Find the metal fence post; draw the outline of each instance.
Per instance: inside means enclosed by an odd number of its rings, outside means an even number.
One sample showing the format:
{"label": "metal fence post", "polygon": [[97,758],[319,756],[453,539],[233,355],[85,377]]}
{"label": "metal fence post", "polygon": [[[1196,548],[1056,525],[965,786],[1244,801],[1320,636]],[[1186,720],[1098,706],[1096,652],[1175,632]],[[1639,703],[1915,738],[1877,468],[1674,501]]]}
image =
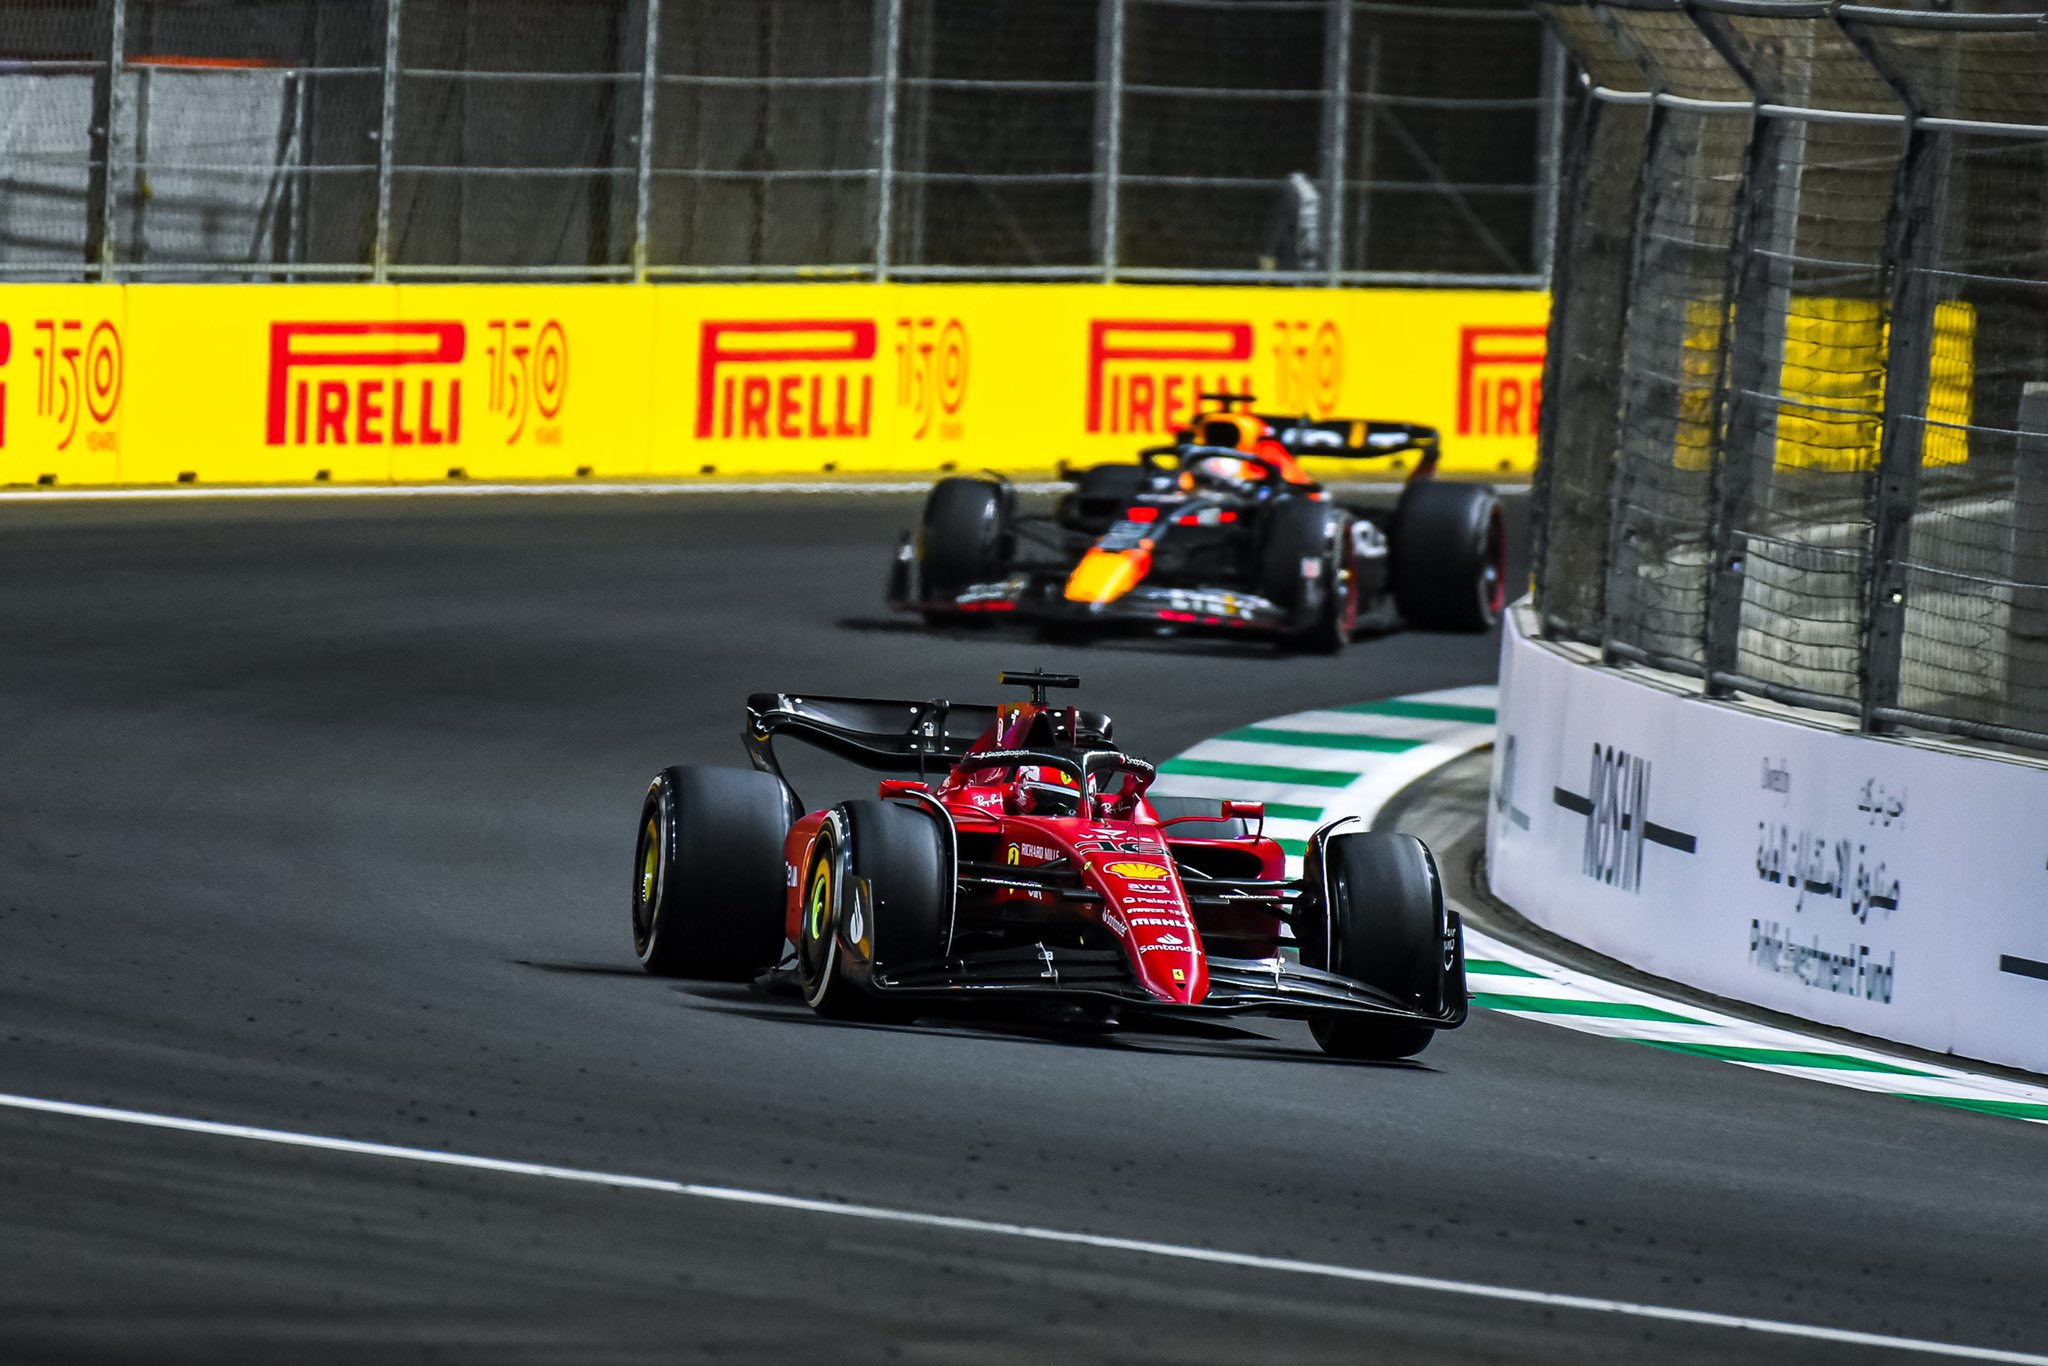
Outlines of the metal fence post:
{"label": "metal fence post", "polygon": [[1124,74],[1126,0],[1099,0],[1096,86],[1097,98],[1096,116],[1097,190],[1095,210],[1095,232],[1103,281],[1114,281],[1117,271],[1121,158],[1121,130]]}
{"label": "metal fence post", "polygon": [[1361,161],[1356,173],[1362,191],[1356,208],[1356,220],[1347,236],[1357,241],[1358,266],[1361,271],[1370,267],[1373,192],[1372,183],[1377,172],[1376,157],[1378,122],[1379,79],[1382,51],[1382,29],[1375,24],[1368,32],[1364,64],[1362,102],[1359,138]]}
{"label": "metal fence post", "polygon": [[1337,287],[1342,273],[1344,196],[1350,96],[1349,72],[1354,0],[1330,0],[1326,22],[1324,82],[1325,110],[1321,170],[1325,188],[1325,215],[1322,247],[1329,286]]}
{"label": "metal fence post", "polygon": [[633,280],[644,283],[649,261],[649,230],[653,159],[654,124],[658,78],[658,58],[661,0],[645,0],[646,12],[636,176],[636,199],[632,256]]}
{"label": "metal fence post", "polygon": [[2021,383],[2012,489],[2012,520],[2004,556],[2008,609],[2008,696],[2035,694],[2048,687],[2048,587],[2048,518],[2048,382],[2031,381]]}
{"label": "metal fence post", "polygon": [[1804,137],[1781,117],[1759,116],[1754,122],[1736,214],[1736,234],[1731,259],[1732,336],[1723,375],[1722,421],[1711,473],[1706,607],[1702,651],[1707,696],[1725,696],[1733,689],[1724,679],[1738,670],[1747,560],[1748,511],[1763,450],[1775,450],[1776,405],[1766,397],[1783,365],[1788,289],[1773,282],[1773,263],[1788,256],[1796,230],[1799,181],[1804,161]]}
{"label": "metal fence post", "polygon": [[896,112],[900,71],[902,0],[875,0],[875,72],[879,85],[874,134],[876,172],[875,255],[875,278],[879,281],[889,277],[893,226],[893,185],[895,152]]}
{"label": "metal fence post", "polygon": [[398,70],[399,66],[401,13],[403,0],[386,0],[386,25],[380,124],[378,138],[377,201],[371,277],[378,282],[387,280],[390,261],[390,219]]}
{"label": "metal fence post", "polygon": [[90,130],[85,267],[102,282],[114,279],[116,247],[114,224],[115,184],[114,151],[122,107],[121,90],[124,61],[127,0],[112,0],[108,30],[109,46],[103,87],[96,81]]}
{"label": "metal fence post", "polygon": [[1861,679],[1863,729],[1875,731],[1890,727],[1884,715],[1898,703],[1906,605],[1906,558],[1926,432],[1925,417],[1930,390],[1938,286],[1920,265],[1935,227],[1945,168],[1938,135],[1921,127],[1918,109],[1909,102],[1909,130],[1886,252],[1894,270],[1878,473],[1873,487],[1871,577]]}
{"label": "metal fence post", "polygon": [[1548,287],[1556,267],[1555,250],[1560,204],[1564,131],[1564,99],[1569,73],[1569,62],[1564,46],[1547,24],[1543,30],[1545,43],[1538,96],[1542,106],[1538,134],[1538,184],[1535,210],[1536,260],[1538,271]]}
{"label": "metal fence post", "polygon": [[1657,97],[1654,78],[1643,147],[1644,170],[1638,186],[1630,259],[1619,322],[1621,362],[1615,399],[1620,413],[1605,561],[1600,645],[1603,663],[1614,664],[1625,660],[1616,643],[1623,627],[1623,611],[1641,613],[1636,603],[1640,586],[1628,580],[1638,572],[1643,556],[1630,545],[1635,532],[1623,511],[1636,505],[1636,486],[1640,480],[1639,460],[1628,457],[1624,435],[1630,417],[1640,401],[1630,390],[1639,389],[1643,381],[1630,375],[1631,334],[1643,323],[1637,321],[1643,286],[1651,264],[1653,228],[1666,184],[1649,171],[1656,164],[1669,120],[1668,106]]}
{"label": "metal fence post", "polygon": [[[1555,506],[1556,456],[1560,405],[1556,401],[1540,404],[1537,416],[1537,462],[1531,478],[1530,509],[1531,544],[1530,555],[1532,595],[1546,634],[1554,631],[1549,580],[1549,564]],[[1566,370],[1566,358],[1577,341],[1570,326],[1569,302],[1575,297],[1573,259],[1567,254],[1545,280],[1553,301],[1546,324],[1544,378],[1545,391],[1554,397],[1560,387],[1554,381]],[[1568,144],[1561,140],[1556,170],[1558,196],[1569,194],[1576,215],[1586,210],[1600,105],[1589,100]],[[1557,259],[1553,244],[1542,249],[1548,258]]]}

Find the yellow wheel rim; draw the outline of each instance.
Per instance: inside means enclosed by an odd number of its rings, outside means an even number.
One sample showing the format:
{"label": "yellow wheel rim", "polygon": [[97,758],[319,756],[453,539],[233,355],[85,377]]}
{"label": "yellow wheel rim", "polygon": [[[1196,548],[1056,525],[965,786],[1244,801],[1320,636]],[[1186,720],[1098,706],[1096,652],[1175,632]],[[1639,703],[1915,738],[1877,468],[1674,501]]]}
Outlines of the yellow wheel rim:
{"label": "yellow wheel rim", "polygon": [[651,818],[646,828],[646,847],[641,874],[641,900],[644,905],[652,905],[658,878],[660,844],[658,823]]}
{"label": "yellow wheel rim", "polygon": [[814,941],[822,940],[825,932],[827,912],[830,904],[832,875],[829,863],[820,860],[814,873],[810,891],[807,920],[807,937]]}

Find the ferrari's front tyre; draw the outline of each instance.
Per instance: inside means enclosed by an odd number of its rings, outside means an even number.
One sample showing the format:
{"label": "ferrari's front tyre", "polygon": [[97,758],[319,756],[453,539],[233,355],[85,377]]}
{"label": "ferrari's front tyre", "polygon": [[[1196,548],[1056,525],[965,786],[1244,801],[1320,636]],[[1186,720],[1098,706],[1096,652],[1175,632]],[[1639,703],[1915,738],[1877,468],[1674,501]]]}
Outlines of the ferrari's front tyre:
{"label": "ferrari's front tyre", "polygon": [[[1320,872],[1328,889],[1324,916],[1305,916],[1297,927],[1303,962],[1367,984],[1418,1011],[1434,1014],[1443,1010],[1450,992],[1463,993],[1462,962],[1445,962],[1445,945],[1451,942],[1438,869],[1428,848],[1412,835],[1359,830],[1329,837],[1309,871],[1312,878]],[[1310,1020],[1312,1033],[1324,1052],[1348,1058],[1385,1061],[1415,1056],[1427,1047],[1436,1031],[1427,1025],[1352,1013],[1331,1012]]]}
{"label": "ferrari's front tyre", "polygon": [[1260,581],[1266,598],[1297,617],[1296,628],[1281,639],[1284,646],[1315,653],[1332,654],[1342,649],[1349,637],[1350,612],[1343,549],[1345,538],[1344,517],[1325,504],[1289,498],[1273,505],[1268,515]]}
{"label": "ferrari's front tyre", "polygon": [[787,787],[773,775],[747,770],[682,765],[666,769],[648,786],[636,839],[631,929],[634,952],[647,971],[660,975],[741,981],[775,962],[782,944],[785,885],[783,843],[794,813]]}
{"label": "ferrari's front tyre", "polygon": [[[918,549],[924,599],[942,604],[972,585],[991,581],[1003,574],[1014,551],[1014,497],[1007,487],[986,479],[950,478],[939,481],[928,496],[921,519]],[[941,607],[927,609],[927,618],[953,620],[958,616]]]}
{"label": "ferrari's front tyre", "polygon": [[821,1016],[859,1020],[906,1019],[913,1014],[875,992],[871,985],[878,970],[932,962],[943,952],[946,913],[951,893],[947,844],[936,817],[911,805],[870,801],[849,801],[836,808],[821,830],[804,876],[797,955],[798,980],[808,1003]]}
{"label": "ferrari's front tyre", "polygon": [[1424,481],[1410,484],[1404,491],[1395,513],[1391,541],[1392,588],[1399,611],[1410,626],[1426,630],[1476,632],[1488,630],[1499,620],[1505,605],[1507,567],[1505,521],[1499,499],[1488,485]]}

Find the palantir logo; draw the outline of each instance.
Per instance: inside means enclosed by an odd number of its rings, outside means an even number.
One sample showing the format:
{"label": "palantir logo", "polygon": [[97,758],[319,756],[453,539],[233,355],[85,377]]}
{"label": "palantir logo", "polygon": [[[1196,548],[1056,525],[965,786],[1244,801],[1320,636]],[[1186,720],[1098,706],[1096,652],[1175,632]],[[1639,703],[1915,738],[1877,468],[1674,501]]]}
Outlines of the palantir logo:
{"label": "palantir logo", "polygon": [[1589,878],[1627,892],[1640,890],[1645,844],[1655,844],[1689,855],[1696,851],[1697,837],[1653,822],[1648,817],[1652,771],[1651,760],[1596,741],[1592,747],[1587,794],[1580,795],[1559,787],[1553,789],[1553,804],[1587,817],[1581,852],[1582,872]]}
{"label": "palantir logo", "polygon": [[266,445],[441,445],[460,441],[461,382],[456,368],[466,355],[466,332],[462,322],[291,322],[272,324],[266,427]]}

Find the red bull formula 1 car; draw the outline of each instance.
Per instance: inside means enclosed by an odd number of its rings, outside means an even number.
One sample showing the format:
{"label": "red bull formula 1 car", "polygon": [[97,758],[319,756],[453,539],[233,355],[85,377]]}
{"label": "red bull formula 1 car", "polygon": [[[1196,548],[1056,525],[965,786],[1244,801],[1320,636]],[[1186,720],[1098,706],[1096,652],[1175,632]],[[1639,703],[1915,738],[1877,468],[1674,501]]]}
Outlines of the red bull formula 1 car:
{"label": "red bull formula 1 car", "polygon": [[[1144,450],[1136,463],[1100,465],[1068,475],[1075,487],[1048,517],[1022,515],[1013,488],[997,476],[947,478],[930,491],[917,533],[905,535],[892,570],[888,599],[936,624],[987,621],[1005,614],[1053,624],[1225,629],[1263,633],[1295,648],[1332,653],[1367,624],[1392,624],[1390,607],[1412,628],[1482,632],[1496,623],[1506,600],[1506,539],[1501,508],[1490,486],[1436,481],[1439,433],[1421,425],[1344,419],[1321,421],[1250,412],[1251,395],[1205,394],[1202,401],[1220,405],[1199,415],[1174,444]],[[1419,458],[1394,510],[1342,505],[1302,470],[1300,458],[1386,459],[1412,452]]]}
{"label": "red bull formula 1 car", "polygon": [[[794,978],[818,1014],[851,1019],[907,1019],[942,1006],[1017,999],[1063,1000],[1112,1014],[1203,1016],[1249,1013],[1305,1019],[1325,1052],[1363,1060],[1411,1057],[1468,1013],[1461,922],[1445,905],[1434,858],[1420,840],[1335,820],[1309,837],[1302,877],[1287,879],[1281,846],[1263,834],[1263,804],[1150,797],[1154,767],[1115,748],[1108,716],[1046,702],[1046,689],[1077,686],[1070,675],[1003,674],[1031,690],[1031,701],[994,706],[768,693],[751,696],[745,740],[754,768],[669,767],[649,785],[638,830],[632,910],[633,948],[651,973],[746,980],[773,968],[793,944]],[[777,736],[799,739],[884,774],[877,796],[805,813],[772,753]],[[1300,960],[1281,954],[1281,926],[1292,926]]]}

